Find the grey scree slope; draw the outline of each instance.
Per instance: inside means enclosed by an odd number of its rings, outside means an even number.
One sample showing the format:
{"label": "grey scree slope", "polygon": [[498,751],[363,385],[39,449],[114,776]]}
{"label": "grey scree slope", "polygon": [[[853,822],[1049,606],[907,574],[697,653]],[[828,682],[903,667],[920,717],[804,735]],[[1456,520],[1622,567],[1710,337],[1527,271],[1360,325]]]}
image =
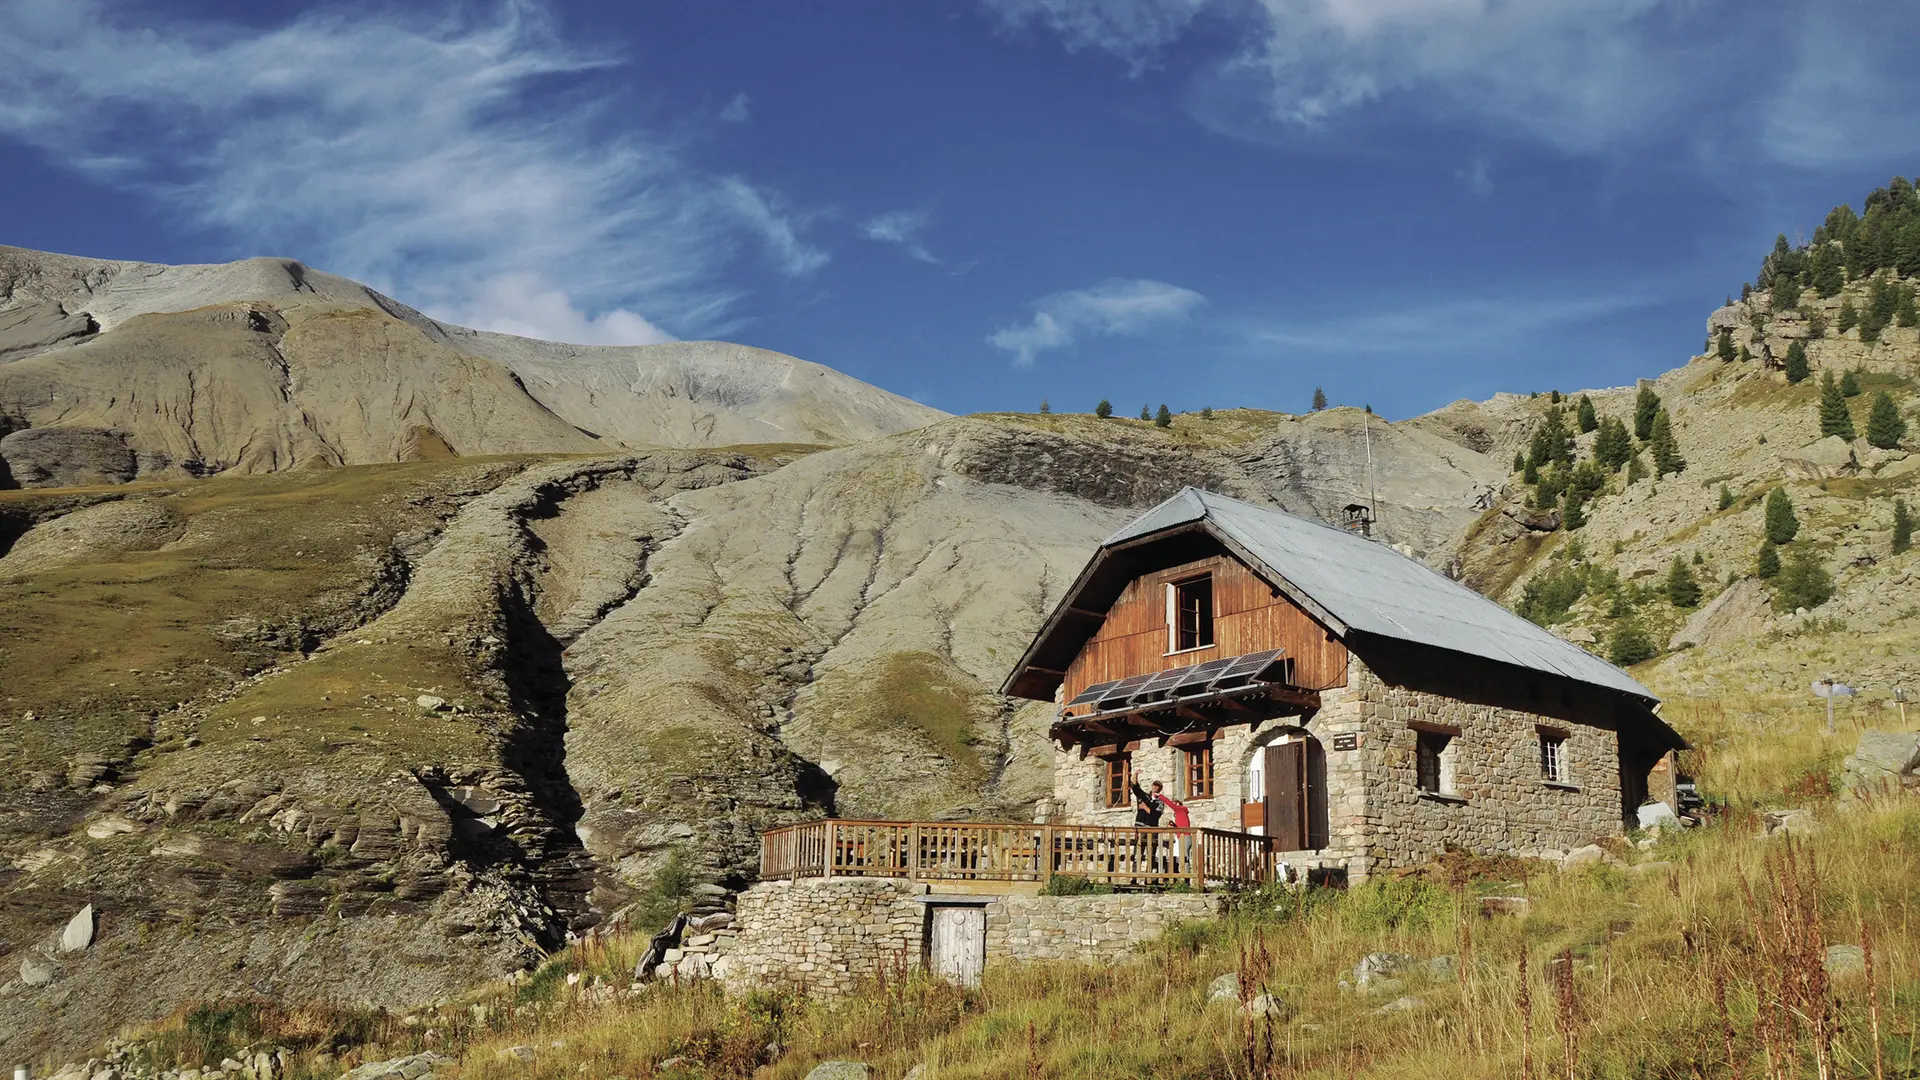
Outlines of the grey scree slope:
{"label": "grey scree slope", "polygon": [[1102,542],[1105,549],[1177,526],[1205,522],[1260,563],[1255,568],[1278,578],[1339,623],[1335,632],[1355,631],[1465,653],[1618,691],[1650,703],[1659,699],[1621,669],[1552,634],[1472,590],[1381,544],[1334,527],[1188,486]]}

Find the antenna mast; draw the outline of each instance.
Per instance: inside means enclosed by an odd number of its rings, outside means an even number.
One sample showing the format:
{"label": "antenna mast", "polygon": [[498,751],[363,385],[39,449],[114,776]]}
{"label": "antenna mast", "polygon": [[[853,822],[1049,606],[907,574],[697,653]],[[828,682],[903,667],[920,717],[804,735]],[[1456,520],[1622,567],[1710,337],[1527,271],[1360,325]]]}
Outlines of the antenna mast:
{"label": "antenna mast", "polygon": [[1377,523],[1377,500],[1375,492],[1375,483],[1373,459],[1371,455],[1370,436],[1370,427],[1371,415],[1370,408],[1363,413],[1363,431],[1366,455],[1367,480],[1369,492],[1369,514]]}

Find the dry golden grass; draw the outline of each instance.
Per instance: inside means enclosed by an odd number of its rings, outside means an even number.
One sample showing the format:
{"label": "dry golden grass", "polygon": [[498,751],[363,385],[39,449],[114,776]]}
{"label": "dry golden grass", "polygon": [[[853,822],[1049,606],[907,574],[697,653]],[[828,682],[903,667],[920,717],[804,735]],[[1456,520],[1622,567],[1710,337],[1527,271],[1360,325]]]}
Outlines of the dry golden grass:
{"label": "dry golden grass", "polygon": [[[1811,711],[1756,697],[1673,717],[1696,741],[1691,766],[1723,810],[1707,825],[1629,852],[1638,864],[1546,872],[1514,860],[1452,860],[1443,872],[1336,893],[1255,895],[1227,920],[1178,928],[1157,946],[1105,967],[1053,964],[995,966],[971,992],[899,973],[836,1005],[768,993],[728,1000],[710,986],[658,987],[626,995],[628,975],[645,939],[599,938],[561,953],[531,979],[485,994],[483,1024],[464,1002],[383,1034],[340,1064],[432,1046],[462,1061],[438,1073],[473,1080],[513,1077],[749,1077],[798,1080],[823,1059],[862,1059],[888,1080],[924,1063],[930,1080],[1018,1077],[1113,1078],[1391,1077],[1395,1080],[1508,1080],[1513,1077],[1680,1078],[1920,1077],[1920,931],[1914,925],[1920,800],[1843,804],[1828,793],[1829,767],[1850,733],[1830,740]],[[1381,951],[1459,958],[1455,971],[1414,977],[1387,993],[1354,993],[1336,984],[1363,954]],[[1206,1000],[1210,981],[1236,969],[1287,1003],[1284,1017],[1248,1021],[1239,1008]],[[1806,840],[1762,839],[1759,807],[1788,804],[1816,809],[1822,831]],[[1819,961],[1829,944],[1866,944],[1871,970],[1827,979]],[[1476,893],[1525,892],[1532,904],[1525,918],[1481,918]],[[501,1055],[511,1047],[533,1047],[532,1061]]]}

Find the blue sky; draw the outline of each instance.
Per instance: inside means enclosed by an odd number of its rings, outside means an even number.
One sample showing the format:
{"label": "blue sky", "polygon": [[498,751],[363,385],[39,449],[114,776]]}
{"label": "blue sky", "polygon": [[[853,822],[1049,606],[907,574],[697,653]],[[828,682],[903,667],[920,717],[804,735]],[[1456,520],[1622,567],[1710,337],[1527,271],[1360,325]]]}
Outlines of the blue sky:
{"label": "blue sky", "polygon": [[1777,232],[1809,231],[1830,207],[1920,167],[1920,127],[1900,105],[1920,92],[1920,4],[1692,0],[841,0],[827,5],[725,0],[292,3],[0,0],[0,242],[93,256],[181,263],[281,254],[363,280],[433,314],[470,325],[587,343],[723,337],[808,357],[951,411],[1156,405],[1304,409],[1313,388],[1398,418],[1494,391],[1617,385],[1676,366],[1701,344],[1705,314],[1752,273]]}

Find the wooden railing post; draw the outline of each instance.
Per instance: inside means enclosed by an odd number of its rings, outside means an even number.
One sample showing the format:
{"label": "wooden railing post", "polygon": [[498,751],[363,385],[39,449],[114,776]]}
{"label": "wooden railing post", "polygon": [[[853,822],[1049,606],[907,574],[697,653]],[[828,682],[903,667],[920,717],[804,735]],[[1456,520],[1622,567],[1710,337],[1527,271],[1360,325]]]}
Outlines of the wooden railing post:
{"label": "wooden railing post", "polygon": [[902,860],[903,869],[907,878],[916,881],[920,880],[920,827],[918,823],[909,825],[907,837],[907,849]]}
{"label": "wooden railing post", "polygon": [[825,823],[825,842],[823,876],[832,877],[839,861],[839,856],[837,842],[837,823],[829,818]]}
{"label": "wooden railing post", "polygon": [[1192,865],[1190,869],[1193,875],[1193,885],[1196,891],[1204,892],[1206,887],[1205,863],[1207,843],[1205,834],[1197,829],[1189,829],[1186,837],[1189,855]]}
{"label": "wooden railing post", "polygon": [[1042,825],[1042,838],[1038,878],[1043,892],[1051,879],[1056,859],[1056,838],[1054,826],[1050,823]]}

